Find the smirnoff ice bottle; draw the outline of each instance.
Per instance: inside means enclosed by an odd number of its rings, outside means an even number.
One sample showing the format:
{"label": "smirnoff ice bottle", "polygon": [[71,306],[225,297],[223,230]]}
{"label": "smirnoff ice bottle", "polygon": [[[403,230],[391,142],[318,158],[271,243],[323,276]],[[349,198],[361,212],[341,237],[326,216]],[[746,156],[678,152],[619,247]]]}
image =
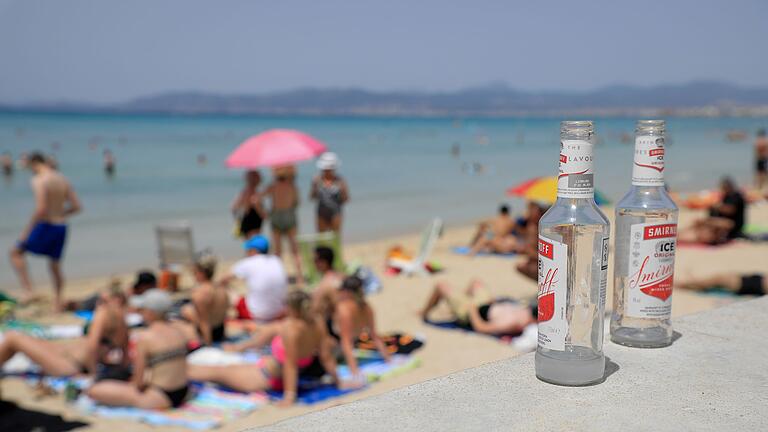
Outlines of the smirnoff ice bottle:
{"label": "smirnoff ice bottle", "polygon": [[583,385],[600,381],[604,375],[605,363],[603,352],[603,321],[608,263],[609,221],[596,205],[594,198],[593,143],[593,125],[591,121],[566,121],[561,123],[561,143],[557,199],[554,205],[541,217],[539,225],[538,290],[538,345],[535,357],[536,376],[541,380],[562,385]]}
{"label": "smirnoff ice bottle", "polygon": [[670,320],[672,287],[675,255],[678,209],[665,190],[663,177],[665,124],[662,120],[642,120],[637,122],[632,186],[627,194],[616,206],[616,240],[614,270],[614,289],[613,310],[610,327],[611,339],[615,343],[636,347],[661,347],[671,344],[673,331]]}

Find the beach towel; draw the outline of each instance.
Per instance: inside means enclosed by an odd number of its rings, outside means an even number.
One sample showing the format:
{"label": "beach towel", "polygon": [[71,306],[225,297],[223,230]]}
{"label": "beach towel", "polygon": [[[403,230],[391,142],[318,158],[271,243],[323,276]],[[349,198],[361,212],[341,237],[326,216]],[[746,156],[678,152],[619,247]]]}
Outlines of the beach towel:
{"label": "beach towel", "polygon": [[[516,254],[512,252],[506,253],[498,253],[480,252],[475,255],[478,256],[493,256],[497,257],[508,258],[515,257]],[[452,252],[459,255],[469,255],[471,248],[467,246],[457,246],[452,249]]]}
{"label": "beach towel", "polygon": [[268,403],[268,395],[258,392],[246,394],[230,392],[208,386],[193,386],[194,396],[178,409],[158,410],[148,410],[130,407],[110,407],[97,404],[87,396],[81,395],[74,405],[85,413],[104,418],[133,420],[156,426],[173,426],[196,430],[206,430],[218,427],[229,421],[245,416]]}
{"label": "beach towel", "polygon": [[[359,353],[358,358],[360,372],[366,377],[368,384],[402,374],[416,368],[420,365],[420,360],[410,355],[396,354],[391,357],[390,362],[386,362],[376,354],[364,353]],[[363,390],[366,386],[354,389],[339,389],[335,385],[326,383],[319,379],[300,379],[297,395],[297,402],[302,404],[309,405],[321,402]],[[351,379],[351,373],[346,365],[339,365],[337,371],[339,379]],[[268,391],[269,396],[275,400],[282,400],[282,392]]]}
{"label": "beach towel", "polygon": [[757,224],[746,224],[742,231],[747,238],[753,241],[768,241],[768,226],[765,226]]}
{"label": "beach towel", "polygon": [[[529,352],[534,350],[538,342],[538,328],[536,323],[531,323],[520,334],[514,335],[493,335],[481,334],[481,335],[495,338],[503,343],[508,344],[517,350],[523,352]],[[477,333],[461,324],[457,321],[440,321],[424,320],[425,324],[445,329],[462,330],[460,331]]]}
{"label": "beach towel", "polygon": [[[424,344],[423,339],[409,334],[399,333],[391,333],[393,334],[381,335],[380,336],[390,354],[410,354],[421,348]],[[373,352],[377,351],[375,345],[366,332],[362,333],[354,346],[359,350],[365,350]]]}
{"label": "beach towel", "polygon": [[21,320],[10,320],[0,323],[0,333],[8,331],[17,331],[37,338],[50,340],[55,339],[62,339],[75,338],[83,336],[83,329],[82,325],[75,324],[63,325],[42,325],[34,322]]}

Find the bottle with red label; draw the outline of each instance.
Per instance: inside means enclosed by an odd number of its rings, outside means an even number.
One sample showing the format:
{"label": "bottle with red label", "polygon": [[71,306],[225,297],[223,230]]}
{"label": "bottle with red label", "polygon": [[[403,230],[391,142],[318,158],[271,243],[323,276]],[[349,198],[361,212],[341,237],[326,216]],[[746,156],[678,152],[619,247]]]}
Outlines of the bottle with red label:
{"label": "bottle with red label", "polygon": [[541,217],[539,225],[538,300],[538,345],[535,357],[536,376],[541,380],[562,385],[584,385],[600,381],[604,376],[605,363],[603,347],[605,297],[608,263],[609,221],[596,205],[594,198],[594,179],[593,160],[594,132],[592,121],[566,121],[561,123],[561,144],[557,199],[553,206]]}
{"label": "bottle with red label", "polygon": [[661,120],[639,120],[636,125],[635,150],[631,189],[616,207],[616,240],[614,270],[614,295],[610,331],[612,341],[622,345],[645,348],[662,347],[671,344],[673,332],[670,319],[675,256],[678,209],[666,191],[664,183],[665,122]]}

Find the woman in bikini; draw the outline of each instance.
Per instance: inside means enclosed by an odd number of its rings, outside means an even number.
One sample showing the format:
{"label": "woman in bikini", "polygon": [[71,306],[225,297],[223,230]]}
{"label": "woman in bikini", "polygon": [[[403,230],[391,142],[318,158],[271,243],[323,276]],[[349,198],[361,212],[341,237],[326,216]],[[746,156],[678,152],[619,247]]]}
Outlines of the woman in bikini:
{"label": "woman in bikini", "polygon": [[232,203],[231,210],[236,219],[239,221],[239,234],[242,238],[247,239],[255,235],[260,234],[263,222],[266,215],[261,204],[261,196],[258,190],[261,180],[261,176],[258,171],[252,170],[245,173],[245,186]]}
{"label": "woman in bikini", "polygon": [[131,298],[131,305],[139,310],[147,326],[138,339],[136,344],[133,365],[133,375],[130,382],[107,380],[96,383],[87,390],[88,396],[99,403],[116,406],[131,406],[146,409],[165,409],[182,405],[189,394],[186,357],[188,340],[183,331],[167,319],[167,315],[173,305],[172,299],[166,292],[159,289],[150,289],[141,295]]}
{"label": "woman in bikini", "polygon": [[194,265],[194,275],[198,284],[191,296],[191,302],[183,306],[181,310],[182,317],[194,326],[203,343],[208,345],[225,341],[225,322],[230,302],[228,294],[224,287],[216,286],[213,282],[217,262],[215,257],[211,255],[201,255]]}
{"label": "woman in bikini", "polygon": [[299,205],[299,191],[295,184],[295,169],[291,166],[276,168],[274,172],[274,181],[265,189],[264,196],[269,198],[271,203],[270,220],[271,225],[273,250],[275,255],[282,257],[282,242],[284,235],[288,239],[290,250],[294,260],[299,284],[303,284],[303,275],[297,239],[298,223],[296,212]]}
{"label": "woman in bikini", "polygon": [[23,353],[42,368],[44,374],[54,376],[70,376],[80,374],[96,375],[109,369],[125,368],[127,361],[128,328],[125,323],[126,307],[126,298],[117,285],[113,285],[107,292],[103,293],[97,303],[93,318],[87,327],[85,336],[69,341],[59,343],[40,339],[14,331],[6,332],[0,345],[0,366],[17,353]]}
{"label": "woman in bikini", "polygon": [[206,366],[189,365],[189,375],[192,380],[218,383],[238,391],[247,392],[261,391],[269,389],[283,391],[283,405],[293,404],[296,400],[299,375],[318,360],[337,385],[336,362],[331,353],[332,342],[328,337],[325,326],[311,311],[311,300],[307,293],[296,291],[289,293],[287,299],[288,315],[284,320],[264,327],[252,340],[228,347],[232,350],[241,350],[270,344],[272,355],[262,357],[256,365]]}
{"label": "woman in bikini", "polygon": [[328,152],[321,155],[317,163],[317,167],[321,170],[321,174],[313,179],[311,188],[310,199],[317,201],[317,232],[333,231],[340,234],[342,222],[342,207],[349,199],[349,193],[346,181],[336,173],[336,169],[340,166],[340,162],[335,153]]}
{"label": "woman in bikini", "polygon": [[389,361],[390,355],[375,328],[375,318],[374,311],[365,300],[362,281],[356,275],[345,278],[336,295],[336,303],[334,309],[332,322],[329,326],[331,335],[338,339],[345,360],[355,381],[362,379],[360,375],[357,361],[354,351],[354,343],[359,339],[361,334],[366,333],[385,361]]}

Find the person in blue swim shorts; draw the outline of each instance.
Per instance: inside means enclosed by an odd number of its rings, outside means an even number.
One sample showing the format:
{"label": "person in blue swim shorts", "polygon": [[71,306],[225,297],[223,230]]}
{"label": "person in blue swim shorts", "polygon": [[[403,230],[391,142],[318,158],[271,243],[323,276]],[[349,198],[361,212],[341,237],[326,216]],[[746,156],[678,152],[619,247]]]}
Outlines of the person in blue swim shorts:
{"label": "person in blue swim shorts", "polygon": [[25,254],[28,252],[49,258],[49,268],[53,282],[56,308],[60,310],[63,306],[63,292],[64,278],[60,266],[67,235],[67,219],[81,210],[80,202],[74,190],[67,179],[49,165],[44,155],[33,152],[28,159],[28,167],[33,173],[31,184],[35,201],[35,209],[25,230],[21,233],[19,241],[10,251],[10,259],[25,292],[22,301],[30,301],[33,297],[32,285],[26,263]]}

